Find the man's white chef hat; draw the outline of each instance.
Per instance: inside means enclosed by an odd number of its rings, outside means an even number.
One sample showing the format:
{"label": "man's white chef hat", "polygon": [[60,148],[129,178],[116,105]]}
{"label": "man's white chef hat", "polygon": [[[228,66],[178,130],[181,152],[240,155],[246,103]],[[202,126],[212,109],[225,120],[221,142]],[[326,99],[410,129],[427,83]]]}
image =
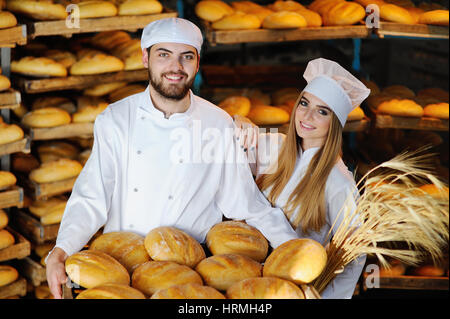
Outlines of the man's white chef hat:
{"label": "man's white chef hat", "polygon": [[370,95],[370,90],[360,81],[336,62],[322,58],[318,58],[309,62],[303,76],[308,83],[304,90],[320,99],[328,105],[336,115],[343,127],[350,112],[364,101]]}
{"label": "man's white chef hat", "polygon": [[203,37],[199,28],[193,23],[187,20],[180,18],[176,18],[167,18],[154,21],[150,23],[144,28],[141,39],[141,45],[142,49],[146,49],[155,44],[164,42],[175,43],[180,43],[190,45],[196,48],[198,54],[200,55],[201,48],[203,41]]}

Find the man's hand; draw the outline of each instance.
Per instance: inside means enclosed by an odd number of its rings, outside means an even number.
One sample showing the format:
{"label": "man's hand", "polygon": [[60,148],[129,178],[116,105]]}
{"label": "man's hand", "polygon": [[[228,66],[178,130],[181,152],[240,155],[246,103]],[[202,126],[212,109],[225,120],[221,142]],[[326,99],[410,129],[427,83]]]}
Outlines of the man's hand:
{"label": "man's hand", "polygon": [[257,145],[259,130],[258,126],[257,126],[251,121],[247,118],[239,115],[234,115],[233,117],[236,128],[235,132],[235,136],[238,143],[243,148],[245,152],[250,149],[256,149]]}
{"label": "man's hand", "polygon": [[55,299],[62,299],[62,292],[61,285],[66,283],[68,278],[65,271],[65,261],[68,256],[60,247],[56,247],[51,253],[47,259],[46,268],[47,280],[49,288]]}

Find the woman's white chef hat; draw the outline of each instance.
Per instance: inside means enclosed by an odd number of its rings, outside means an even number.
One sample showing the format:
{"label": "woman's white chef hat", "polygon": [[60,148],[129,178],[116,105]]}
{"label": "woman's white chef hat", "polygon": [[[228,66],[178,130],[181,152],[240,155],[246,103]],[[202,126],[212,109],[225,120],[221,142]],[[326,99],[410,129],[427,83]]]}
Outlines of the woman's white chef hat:
{"label": "woman's white chef hat", "polygon": [[338,118],[343,127],[350,112],[364,101],[370,95],[370,90],[363,83],[337,63],[333,61],[321,58],[317,58],[309,62],[303,75],[308,84],[303,90],[312,94],[323,101],[331,108]]}
{"label": "woman's white chef hat", "polygon": [[141,39],[141,45],[142,49],[146,49],[155,44],[163,42],[176,43],[180,43],[190,45],[196,48],[198,54],[200,55],[200,53],[203,41],[203,37],[199,28],[193,23],[185,19],[172,17],[173,18],[167,18],[154,21],[150,23],[144,28]]}

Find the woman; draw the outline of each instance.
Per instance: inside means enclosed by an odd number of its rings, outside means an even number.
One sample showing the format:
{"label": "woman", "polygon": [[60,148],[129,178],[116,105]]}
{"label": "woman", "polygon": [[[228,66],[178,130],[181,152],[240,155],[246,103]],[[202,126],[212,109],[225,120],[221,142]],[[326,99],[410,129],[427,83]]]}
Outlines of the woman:
{"label": "woman", "polygon": [[[248,151],[249,160],[256,159],[256,167],[251,165],[258,186],[272,204],[282,209],[300,238],[311,238],[324,245],[328,244],[325,240],[337,217],[338,219],[331,235],[342,220],[341,208],[347,203],[350,208],[354,209],[357,192],[354,179],[341,159],[342,133],[348,114],[368,96],[370,92],[361,82],[335,62],[320,58],[309,62],[304,74],[308,84],[300,95],[292,113],[287,136],[279,133],[274,140],[274,134],[258,134],[257,138],[244,134],[251,131],[242,129],[247,125],[242,119],[235,118],[236,126],[241,129],[240,142],[244,148],[244,140],[258,140]],[[322,293],[322,298],[351,298],[365,262],[365,256],[348,265]]]}

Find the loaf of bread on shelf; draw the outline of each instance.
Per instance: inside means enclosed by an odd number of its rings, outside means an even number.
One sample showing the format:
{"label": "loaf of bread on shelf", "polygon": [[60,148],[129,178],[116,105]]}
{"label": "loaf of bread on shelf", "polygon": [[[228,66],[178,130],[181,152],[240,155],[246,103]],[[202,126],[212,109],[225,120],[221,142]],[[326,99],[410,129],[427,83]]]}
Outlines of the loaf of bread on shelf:
{"label": "loaf of bread on shelf", "polygon": [[116,16],[118,12],[117,7],[112,3],[108,1],[83,1],[78,3],[79,13],[81,19],[94,18],[107,17]]}
{"label": "loaf of bread on shelf", "polygon": [[227,289],[226,295],[228,299],[305,299],[305,296],[302,290],[296,285],[290,281],[274,277],[260,277],[256,278],[248,278],[234,284]]}
{"label": "loaf of bread on shelf", "polygon": [[445,26],[449,26],[449,10],[431,10],[433,11],[428,11],[423,13],[419,16],[418,23],[423,24],[438,25]]}
{"label": "loaf of bread on shelf", "polygon": [[243,116],[247,116],[249,112],[251,107],[251,103],[249,98],[242,96],[229,96],[224,100],[220,102],[218,106],[227,112],[230,116],[239,115]]}
{"label": "loaf of bread on shelf", "polygon": [[144,294],[138,290],[127,285],[122,284],[106,283],[95,287],[84,290],[76,296],[76,299],[146,299]]}
{"label": "loaf of bread on shelf", "polygon": [[0,287],[3,287],[8,285],[14,282],[18,279],[19,275],[18,271],[13,267],[9,265],[0,265]]}
{"label": "loaf of bread on shelf", "polygon": [[218,290],[225,291],[232,285],[244,279],[262,276],[262,265],[258,262],[246,256],[237,254],[223,254],[221,255],[216,255],[208,257],[200,262],[195,269],[202,277],[206,285],[213,287]]}
{"label": "loaf of bread on shelf", "polygon": [[415,268],[411,271],[411,274],[416,276],[437,277],[441,277],[445,275],[445,269],[442,267],[436,265],[428,264],[427,265],[423,265]]}
{"label": "loaf of bread on shelf", "polygon": [[28,208],[30,212],[31,213],[39,218],[43,216],[49,212],[55,209],[64,209],[67,203],[67,198],[63,196],[55,196],[57,197],[52,197],[45,200],[36,200],[32,202]]}
{"label": "loaf of bread on shelf", "polygon": [[312,10],[305,8],[295,11],[295,12],[301,15],[305,18],[308,27],[318,27],[322,26],[323,22],[322,16],[318,13]]}
{"label": "loaf of bread on shelf", "polygon": [[130,274],[140,265],[150,260],[151,260],[144,246],[144,237],[131,232],[121,231],[116,232],[111,232],[102,234],[93,240],[89,247],[90,250],[99,250],[113,257],[117,260],[128,270]]}
{"label": "loaf of bread on shelf", "polygon": [[21,120],[22,124],[30,128],[47,128],[59,126],[68,124],[71,122],[71,118],[70,114],[66,111],[62,109],[54,107],[47,107],[31,111],[25,114]]}
{"label": "loaf of bread on shelf", "polygon": [[71,114],[75,112],[76,111],[76,107],[74,102],[70,99],[66,97],[60,96],[43,96],[36,99],[32,102],[32,106],[31,109],[34,110],[43,108],[48,107],[54,107],[62,109],[66,111]]}
{"label": "loaf of bread on shelf", "polygon": [[204,0],[198,2],[195,6],[195,13],[199,18],[210,22],[214,22],[219,20],[226,16],[235,13],[232,7],[226,3],[220,0],[216,1],[210,1]]}
{"label": "loaf of bread on shelf", "polygon": [[76,112],[72,114],[72,122],[77,123],[94,122],[97,116],[106,109],[109,104],[107,101],[95,97],[85,96],[80,96],[77,100],[78,107]]}
{"label": "loaf of bread on shelf", "polygon": [[420,195],[424,193],[440,199],[447,200],[448,200],[449,196],[449,189],[448,187],[438,188],[436,185],[432,184],[426,184],[421,186],[420,185],[419,190],[421,191]]}
{"label": "loaf of bread on shelf", "polygon": [[52,250],[55,245],[54,243],[46,243],[42,244],[39,244],[34,247],[34,252],[37,256],[41,258],[45,256]]}
{"label": "loaf of bread on shelf", "polygon": [[262,27],[266,29],[292,29],[299,28],[307,26],[307,21],[303,16],[298,13],[290,11],[281,11],[275,12],[270,14],[266,16],[262,23]]}
{"label": "loaf of bread on shelf", "polygon": [[212,227],[207,234],[206,241],[207,246],[213,255],[226,254],[240,254],[251,258],[261,263],[267,256],[269,244],[267,240],[258,229],[243,222],[235,221],[226,221],[217,224]]}
{"label": "loaf of bread on shelf", "polygon": [[109,283],[129,285],[130,281],[130,276],[125,267],[120,264],[117,260],[107,254],[100,251],[92,250],[83,250],[68,257],[65,262],[65,266],[66,272],[71,280],[82,287],[87,288],[92,288],[104,284]]}
{"label": "loaf of bread on shelf", "polygon": [[52,160],[56,160],[61,158],[65,158],[76,159],[78,155],[79,151],[77,147],[70,143],[63,141],[57,140],[45,142],[37,146],[37,152],[42,162],[48,162]]}
{"label": "loaf of bread on shelf", "polygon": [[0,232],[0,250],[4,249],[11,246],[15,243],[15,239],[13,235],[7,230],[5,229],[1,229]]}
{"label": "loaf of bread on shelf", "polygon": [[212,287],[206,286],[201,285],[197,283],[189,283],[187,284],[177,285],[169,287],[170,288],[160,289],[153,294],[150,299],[226,299],[224,295]]}
{"label": "loaf of bread on shelf", "polygon": [[308,9],[312,10],[318,13],[323,17],[323,15],[333,7],[339,3],[345,1],[343,0],[314,0],[313,2],[309,4]]}
{"label": "loaf of bread on shelf", "polygon": [[379,273],[380,277],[395,277],[404,275],[406,270],[406,266],[401,262],[398,260],[391,260],[393,261],[389,262],[389,266],[385,267],[381,266],[380,269]]}
{"label": "loaf of bread on shelf", "polygon": [[58,160],[50,162],[44,163],[38,168],[30,172],[29,179],[37,183],[49,183],[63,180],[71,178],[78,176],[82,169],[82,165],[77,161],[64,158]]}
{"label": "loaf of bread on shelf", "polygon": [[124,0],[118,7],[118,15],[142,15],[157,14],[163,12],[163,6],[159,1],[155,0]]}
{"label": "loaf of bread on shelf", "polygon": [[28,76],[39,77],[63,77],[67,76],[67,70],[64,65],[53,60],[45,57],[36,57],[28,56],[24,57],[17,61],[15,60],[11,62],[11,72],[20,74]]}
{"label": "loaf of bread on shelf", "polygon": [[141,43],[140,45],[140,40],[135,38],[130,38],[130,39],[124,42],[114,46],[110,51],[113,55],[123,59],[139,51],[142,55]]}
{"label": "loaf of bread on shelf", "polygon": [[440,88],[432,87],[430,88],[425,88],[418,91],[417,96],[418,97],[431,97],[436,99],[440,102],[449,102],[449,92],[446,90]]}
{"label": "loaf of bread on shelf", "polygon": [[0,74],[0,92],[9,89],[11,87],[11,83],[9,79],[5,76]]}
{"label": "loaf of bread on shelf", "polygon": [[61,207],[55,207],[47,211],[44,215],[40,217],[40,221],[42,225],[48,225],[57,224],[61,222],[65,210],[65,206]]}
{"label": "loaf of bread on shelf", "polygon": [[51,59],[61,64],[66,68],[70,68],[70,66],[74,64],[77,60],[76,55],[68,51],[59,50],[53,49],[49,50],[48,50],[44,53],[44,57],[50,58]]}
{"label": "loaf of bread on shelf", "polygon": [[14,142],[23,139],[24,135],[23,131],[18,125],[14,124],[0,123],[0,145],[2,145]]}
{"label": "loaf of bread on shelf", "polygon": [[4,190],[9,188],[15,185],[17,181],[17,179],[14,174],[8,171],[0,171],[0,190]]}
{"label": "loaf of bread on shelf", "polygon": [[360,106],[358,106],[350,112],[347,118],[348,123],[349,122],[354,121],[358,121],[362,120],[365,116],[364,112]]}
{"label": "loaf of bread on shelf", "polygon": [[131,40],[131,36],[127,32],[119,30],[115,30],[111,31],[106,31],[100,32],[93,36],[89,41],[91,45],[98,48],[109,52],[114,48],[118,46]]}
{"label": "loaf of bread on shelf", "polygon": [[116,57],[110,55],[104,54],[97,54],[93,55],[88,55],[84,57],[78,61],[70,67],[70,75],[87,75],[108,73],[113,72],[117,72],[123,70],[125,66],[122,60]]}
{"label": "loaf of bread on shelf", "polygon": [[124,58],[124,70],[127,71],[137,70],[141,69],[145,69],[142,58],[142,53],[141,51],[137,51],[133,53]]}
{"label": "loaf of bread on shelf", "polygon": [[273,3],[266,6],[273,11],[281,12],[279,11],[295,11],[300,10],[305,8],[303,5],[296,1],[289,0],[285,1],[278,0]]}
{"label": "loaf of bread on shelf", "polygon": [[383,4],[380,8],[380,17],[384,20],[391,22],[393,22],[405,24],[414,24],[415,22],[414,18],[412,16],[408,10],[399,6],[392,4]]}
{"label": "loaf of bread on shelf", "polygon": [[447,120],[449,119],[449,103],[439,103],[435,104],[430,104],[425,106],[424,109],[424,116],[425,116],[442,119]]}
{"label": "loaf of bread on shelf", "polygon": [[144,243],[145,248],[152,259],[158,261],[169,261],[188,266],[192,268],[196,266],[200,261],[206,258],[205,252],[199,243],[191,236],[185,232],[173,227],[162,226],[153,229],[146,235]]}
{"label": "loaf of bread on shelf", "polygon": [[323,15],[323,24],[327,26],[331,26],[352,25],[357,23],[365,18],[366,14],[365,8],[359,4],[354,2],[349,2],[345,1],[339,3],[334,6]]}
{"label": "loaf of bread on shelf", "polygon": [[113,82],[109,83],[99,84],[98,85],[88,88],[83,91],[83,95],[90,96],[97,96],[95,97],[103,96],[107,95],[112,92],[127,85],[127,82]]}
{"label": "loaf of bread on shelf", "polygon": [[418,104],[412,100],[408,99],[403,99],[401,100],[397,99],[393,99],[384,102],[377,106],[377,113],[403,117],[422,117],[424,112],[423,108]]}
{"label": "loaf of bread on shelf", "polygon": [[15,16],[11,12],[5,11],[1,11],[1,7],[0,10],[0,29],[8,28],[13,27],[17,25],[17,20]]}
{"label": "loaf of bread on shelf", "polygon": [[277,277],[286,279],[298,284],[307,284],[311,282],[319,276],[325,267],[327,260],[327,254],[325,249],[319,242],[306,238],[300,238],[287,241],[273,250],[266,260],[263,269],[263,277]]}
{"label": "loaf of bread on shelf", "polygon": [[402,98],[413,99],[416,95],[414,91],[403,85],[391,85],[382,89],[382,94],[390,95],[398,98]]}
{"label": "loaf of bread on shelf", "polygon": [[10,11],[33,19],[40,20],[63,20],[67,18],[68,14],[64,5],[52,3],[52,1],[46,1],[8,0],[6,3],[6,8]]}
{"label": "loaf of bread on shelf", "polygon": [[273,106],[261,105],[257,105],[253,106],[247,116],[251,121],[257,125],[276,125],[288,123],[291,115],[284,110],[278,107]]}
{"label": "loaf of bread on shelf", "polygon": [[419,23],[420,17],[425,11],[423,9],[415,7],[406,7],[406,8],[410,14],[413,19],[414,23],[417,24]]}
{"label": "loaf of bread on shelf", "polygon": [[252,30],[261,28],[261,23],[260,19],[256,16],[251,14],[246,14],[242,12],[236,12],[212,23],[212,28],[216,30]]}
{"label": "loaf of bread on shelf", "polygon": [[139,84],[130,84],[115,90],[108,95],[109,99],[111,103],[118,101],[131,95],[132,95],[143,92],[147,88],[143,85]]}
{"label": "loaf of bread on shelf", "polygon": [[9,220],[9,218],[6,212],[2,209],[0,209],[0,230],[4,229],[8,224]]}
{"label": "loaf of bread on shelf", "polygon": [[136,288],[148,296],[150,296],[160,289],[165,289],[175,285],[191,283],[203,284],[201,276],[191,268],[185,265],[181,265],[174,262],[164,261],[148,261],[135,269],[132,275],[132,287]]}

